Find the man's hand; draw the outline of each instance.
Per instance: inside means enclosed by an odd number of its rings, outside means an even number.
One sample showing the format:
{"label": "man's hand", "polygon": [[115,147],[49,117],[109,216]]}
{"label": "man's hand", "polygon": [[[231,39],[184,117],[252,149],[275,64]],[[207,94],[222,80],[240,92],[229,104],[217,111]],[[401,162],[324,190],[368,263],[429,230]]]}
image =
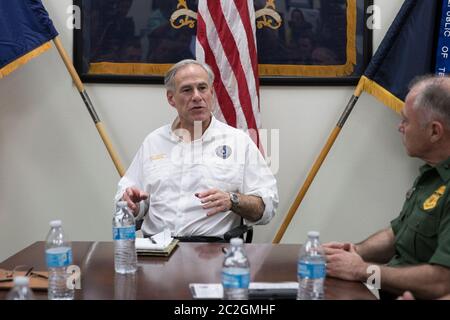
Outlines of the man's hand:
{"label": "man's hand", "polygon": [[203,209],[212,209],[207,212],[207,216],[211,216],[221,212],[225,212],[230,210],[232,205],[229,193],[216,189],[211,189],[204,192],[196,193],[195,196],[198,197],[203,205]]}
{"label": "man's hand", "polygon": [[139,205],[140,201],[145,200],[149,197],[149,194],[137,188],[133,187],[130,187],[126,189],[122,197],[122,200],[126,201],[128,206],[132,212],[135,217],[139,212],[140,205],[139,207]]}
{"label": "man's hand", "polygon": [[327,261],[327,275],[338,278],[351,281],[365,281],[367,276],[367,269],[368,265],[358,254],[355,249],[355,246],[351,244],[343,244],[334,243],[330,244],[324,245],[324,249]]}
{"label": "man's hand", "polygon": [[356,251],[356,247],[354,244],[350,243],[333,242],[329,242],[329,243],[322,244],[325,249],[338,249],[342,250],[349,251],[353,250]]}

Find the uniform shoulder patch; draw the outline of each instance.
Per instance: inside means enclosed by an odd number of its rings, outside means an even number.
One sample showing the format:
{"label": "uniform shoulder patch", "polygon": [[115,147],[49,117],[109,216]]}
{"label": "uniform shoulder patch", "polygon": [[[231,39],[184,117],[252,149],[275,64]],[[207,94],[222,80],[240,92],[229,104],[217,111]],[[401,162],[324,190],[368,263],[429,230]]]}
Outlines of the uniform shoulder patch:
{"label": "uniform shoulder patch", "polygon": [[443,185],[433,192],[433,194],[428,198],[424,201],[423,205],[423,209],[427,211],[435,208],[439,200],[443,195],[445,193],[446,187],[447,186]]}

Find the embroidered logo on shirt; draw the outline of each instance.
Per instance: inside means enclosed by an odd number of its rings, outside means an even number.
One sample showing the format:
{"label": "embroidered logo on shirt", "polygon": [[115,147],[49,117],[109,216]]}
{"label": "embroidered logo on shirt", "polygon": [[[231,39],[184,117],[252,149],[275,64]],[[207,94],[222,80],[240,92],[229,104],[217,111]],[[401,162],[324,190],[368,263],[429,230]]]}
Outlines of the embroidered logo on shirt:
{"label": "embroidered logo on shirt", "polygon": [[166,158],[166,154],[157,154],[159,155],[154,155],[150,156],[150,158],[152,161],[159,160]]}
{"label": "embroidered logo on shirt", "polygon": [[226,145],[222,145],[222,146],[217,147],[215,151],[217,156],[223,159],[226,159],[230,157],[232,152],[231,147]]}
{"label": "embroidered logo on shirt", "polygon": [[445,193],[446,187],[444,184],[443,186],[439,187],[431,196],[424,201],[423,205],[423,209],[426,210],[430,210],[435,208],[440,198]]}

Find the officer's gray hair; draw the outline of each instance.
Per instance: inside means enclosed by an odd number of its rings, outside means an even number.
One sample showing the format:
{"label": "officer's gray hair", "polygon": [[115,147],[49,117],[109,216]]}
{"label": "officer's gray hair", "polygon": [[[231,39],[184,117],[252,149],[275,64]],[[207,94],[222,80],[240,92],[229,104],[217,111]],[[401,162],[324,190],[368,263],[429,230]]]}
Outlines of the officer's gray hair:
{"label": "officer's gray hair", "polygon": [[189,59],[185,59],[185,60],[180,61],[171,67],[166,74],[164,80],[164,84],[168,92],[169,91],[175,91],[175,83],[174,78],[177,72],[181,69],[188,65],[197,65],[201,67],[207,72],[208,76],[208,86],[212,86],[214,79],[214,74],[210,66],[205,63],[200,62],[196,60]]}
{"label": "officer's gray hair", "polygon": [[433,75],[429,75],[415,78],[410,86],[410,89],[419,89],[413,105],[414,109],[422,109],[425,113],[425,118],[421,125],[425,125],[434,120],[441,120],[448,130],[450,127],[450,77],[440,77]]}

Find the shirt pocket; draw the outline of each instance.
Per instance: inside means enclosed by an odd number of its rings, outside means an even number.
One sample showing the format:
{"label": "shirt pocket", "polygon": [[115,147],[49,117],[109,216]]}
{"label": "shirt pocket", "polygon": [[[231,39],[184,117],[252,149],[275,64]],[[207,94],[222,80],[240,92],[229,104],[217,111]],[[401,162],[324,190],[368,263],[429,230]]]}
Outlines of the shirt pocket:
{"label": "shirt pocket", "polygon": [[216,163],[203,168],[205,174],[204,176],[210,188],[217,188],[223,191],[228,192],[236,192],[240,191],[243,181],[243,165],[223,163],[225,164]]}
{"label": "shirt pocket", "polygon": [[421,206],[423,201],[418,203],[419,207],[412,213],[408,220],[408,226],[414,233],[414,238],[413,242],[415,257],[420,262],[427,263],[434,253],[437,247],[437,238],[439,222],[436,216],[436,210],[428,211],[423,210]]}

